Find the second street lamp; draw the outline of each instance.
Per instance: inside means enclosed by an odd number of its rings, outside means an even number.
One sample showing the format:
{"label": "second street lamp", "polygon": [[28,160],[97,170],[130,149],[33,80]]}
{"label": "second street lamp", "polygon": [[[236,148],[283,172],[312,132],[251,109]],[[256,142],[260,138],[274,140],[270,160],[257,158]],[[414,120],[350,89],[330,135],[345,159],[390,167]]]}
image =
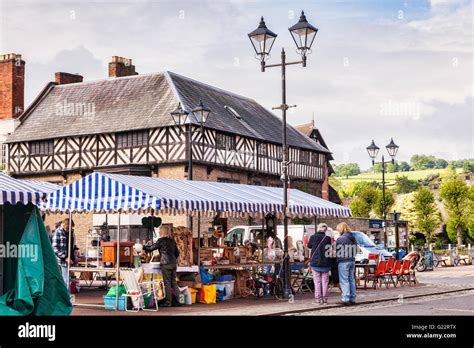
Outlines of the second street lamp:
{"label": "second street lamp", "polygon": [[[182,106],[179,102],[177,109],[176,109],[170,113],[173,120],[175,124],[179,129],[180,135],[182,132],[182,127],[188,124],[188,129],[183,133],[187,133],[188,161],[188,180],[193,180],[193,162],[192,139],[192,123],[189,118],[189,114]],[[200,125],[200,129],[203,135],[204,133],[204,125],[207,121],[209,115],[211,111],[203,105],[202,100],[200,100],[198,105],[191,111],[191,113]],[[188,220],[188,227],[192,232],[193,226],[192,219],[191,215]]]}
{"label": "second street lamp", "polygon": [[[193,172],[192,168],[193,164],[192,137],[192,123],[189,117],[189,113],[181,106],[181,103],[179,103],[177,109],[170,113],[173,120],[175,124],[179,129],[180,135],[182,132],[182,126],[188,125],[188,129],[183,133],[187,133],[188,137],[187,139],[188,155],[188,180],[193,180]],[[190,112],[201,126],[201,132],[205,131],[204,130],[204,125],[207,121],[210,113],[210,109],[204,106],[202,100],[200,100],[198,105]]]}
{"label": "second street lamp", "polygon": [[[384,240],[385,246],[387,249],[388,240],[387,242],[386,223],[387,208],[386,195],[386,185],[385,178],[386,164],[385,159],[383,154],[382,156],[382,160],[380,163],[382,166],[382,214],[383,222]],[[371,143],[366,149],[372,161],[372,165],[376,164],[375,160],[380,149],[375,143],[373,139]],[[392,137],[390,143],[386,147],[387,151],[391,158],[392,163],[395,163],[395,157],[398,151],[399,147],[394,142]]]}
{"label": "second street lamp", "polygon": [[277,64],[267,65],[266,62],[270,56],[270,52],[277,35],[267,28],[263,16],[258,27],[248,35],[261,65],[261,71],[264,72],[266,68],[277,67],[281,67],[282,99],[281,105],[272,109],[278,109],[282,111],[282,170],[283,192],[284,255],[283,266],[284,274],[283,297],[287,298],[291,295],[290,274],[290,264],[288,252],[288,218],[287,214],[288,200],[288,167],[290,163],[288,160],[287,137],[286,112],[290,107],[286,101],[286,66],[300,64],[304,67],[306,66],[306,57],[311,51],[311,47],[318,29],[309,24],[303,11],[302,12],[299,21],[293,26],[289,28],[291,34],[301,56],[302,60],[291,62],[286,62],[286,54],[283,48],[281,52],[281,63]]}

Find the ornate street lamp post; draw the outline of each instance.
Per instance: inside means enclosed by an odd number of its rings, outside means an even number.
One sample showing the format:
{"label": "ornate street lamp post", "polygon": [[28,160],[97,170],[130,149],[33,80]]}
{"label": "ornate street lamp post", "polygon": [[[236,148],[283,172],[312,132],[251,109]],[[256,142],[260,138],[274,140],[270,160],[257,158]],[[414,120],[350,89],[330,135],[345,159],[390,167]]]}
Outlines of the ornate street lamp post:
{"label": "ornate street lamp post", "polygon": [[291,295],[290,274],[290,265],[288,253],[288,219],[287,215],[288,199],[288,167],[290,163],[287,159],[288,157],[286,122],[286,111],[291,107],[286,102],[286,66],[300,64],[305,68],[307,54],[311,53],[311,47],[318,29],[309,24],[303,11],[302,12],[299,21],[289,29],[293,39],[302,58],[300,61],[286,62],[286,56],[284,47],[281,52],[281,64],[266,65],[266,61],[270,58],[270,53],[277,35],[267,28],[263,16],[258,27],[248,35],[261,65],[261,71],[264,72],[266,68],[277,67],[281,67],[282,97],[281,105],[272,109],[278,109],[282,111],[282,170],[283,192],[284,230],[284,260],[283,262],[284,276],[283,297],[287,298]]}
{"label": "ornate street lamp post", "polygon": [[[378,163],[382,164],[382,211],[383,221],[384,241],[386,249],[387,245],[388,239],[387,241],[386,224],[386,214],[387,214],[386,210],[387,206],[386,201],[386,196],[385,192],[386,190],[385,173],[386,169],[384,155],[382,155],[382,161]],[[376,165],[375,159],[380,149],[377,145],[376,146],[373,139],[372,142],[366,149],[369,155],[372,160],[372,165]],[[387,151],[391,158],[392,163],[394,163],[396,154],[397,154],[399,147],[394,142],[392,137],[390,143],[386,147]]]}

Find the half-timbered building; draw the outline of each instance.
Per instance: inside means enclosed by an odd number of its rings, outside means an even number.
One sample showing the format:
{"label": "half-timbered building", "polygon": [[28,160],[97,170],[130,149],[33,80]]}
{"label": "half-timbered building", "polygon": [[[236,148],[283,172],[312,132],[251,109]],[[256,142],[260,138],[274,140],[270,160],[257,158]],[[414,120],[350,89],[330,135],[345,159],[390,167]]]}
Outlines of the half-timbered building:
{"label": "half-timbered building", "polygon": [[[207,180],[259,185],[280,186],[282,151],[281,140],[282,120],[252,99],[168,71],[148,74],[137,74],[130,60],[114,56],[109,66],[109,79],[83,82],[82,76],[64,73],[56,73],[55,82],[48,83],[34,101],[18,119],[20,124],[15,131],[7,140],[7,170],[13,177],[46,180],[57,183],[67,183],[95,170],[172,178],[187,178],[189,145],[192,149],[193,180]],[[325,198],[330,197],[323,190],[323,184],[327,179],[331,154],[323,145],[288,125],[287,131],[291,186]],[[187,110],[192,110],[200,100],[212,111],[202,130],[193,117],[189,117],[192,128],[192,142],[188,142],[184,130],[175,125],[170,114],[180,103]]]}

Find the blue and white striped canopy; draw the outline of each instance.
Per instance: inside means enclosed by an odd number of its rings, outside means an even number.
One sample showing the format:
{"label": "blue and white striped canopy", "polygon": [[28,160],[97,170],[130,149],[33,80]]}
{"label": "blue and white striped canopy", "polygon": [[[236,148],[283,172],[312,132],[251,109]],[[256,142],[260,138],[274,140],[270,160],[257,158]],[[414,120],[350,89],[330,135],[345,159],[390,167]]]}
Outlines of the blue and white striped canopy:
{"label": "blue and white striped canopy", "polygon": [[[194,215],[198,213],[210,216],[220,213],[224,216],[242,216],[246,214],[257,215],[272,213],[279,215],[283,214],[282,196],[283,192],[282,188],[236,184],[201,181],[192,181],[112,174],[95,172],[50,194],[41,209],[51,212],[94,212],[98,213],[111,212],[141,212],[153,209],[157,212],[165,214],[187,214]],[[295,189],[290,189],[288,216],[350,216],[349,209]]]}
{"label": "blue and white striped canopy", "polygon": [[20,203],[26,204],[31,203],[37,204],[45,196],[49,193],[58,190],[61,186],[45,182],[25,180],[17,180],[0,172],[0,205],[7,203],[15,204]]}

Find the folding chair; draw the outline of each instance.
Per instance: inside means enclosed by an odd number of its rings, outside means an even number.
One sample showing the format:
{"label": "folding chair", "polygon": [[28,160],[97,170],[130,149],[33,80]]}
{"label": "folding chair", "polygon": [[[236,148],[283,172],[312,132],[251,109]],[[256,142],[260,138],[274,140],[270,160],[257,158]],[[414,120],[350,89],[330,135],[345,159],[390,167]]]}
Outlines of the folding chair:
{"label": "folding chair", "polygon": [[[124,296],[130,297],[132,305],[132,309],[130,310],[126,307],[126,311],[129,311],[137,312],[141,309],[147,311],[158,311],[158,295],[156,286],[153,281],[141,282],[138,281],[137,276],[140,277],[139,269],[121,269],[120,274],[122,278],[127,291]],[[145,296],[153,296],[153,301],[154,299],[156,309],[149,309],[145,308]]]}
{"label": "folding chair", "polygon": [[408,271],[407,279],[409,286],[412,282],[415,286],[418,282],[416,278],[416,263],[415,258],[414,258],[410,260],[410,263]]}
{"label": "folding chair", "polygon": [[305,293],[307,292],[314,293],[309,284],[312,280],[312,272],[310,267],[309,262],[305,262],[304,266],[300,269],[292,273],[292,277],[293,279],[292,284],[292,288],[295,294],[298,293]]}
{"label": "folding chair", "polygon": [[[381,287],[381,280],[384,280],[385,276],[385,270],[387,263],[387,261],[379,261],[373,274],[370,273],[367,275],[368,281],[372,280],[373,284],[373,288],[376,289],[378,283]],[[388,288],[387,284],[386,285]]]}
{"label": "folding chair", "polygon": [[385,273],[391,273],[395,263],[395,259],[394,257],[390,257],[387,262],[386,268],[385,269]]}
{"label": "folding chair", "polygon": [[396,287],[398,282],[399,281],[395,282],[397,272],[400,272],[402,261],[398,260],[395,260],[389,272],[386,272],[386,279],[385,279],[388,284],[390,284],[390,282]]}
{"label": "folding chair", "polygon": [[399,281],[401,286],[403,286],[404,283],[409,283],[409,270],[411,261],[407,259],[405,261],[404,259],[399,270],[395,272],[395,273],[397,280],[397,284]]}

